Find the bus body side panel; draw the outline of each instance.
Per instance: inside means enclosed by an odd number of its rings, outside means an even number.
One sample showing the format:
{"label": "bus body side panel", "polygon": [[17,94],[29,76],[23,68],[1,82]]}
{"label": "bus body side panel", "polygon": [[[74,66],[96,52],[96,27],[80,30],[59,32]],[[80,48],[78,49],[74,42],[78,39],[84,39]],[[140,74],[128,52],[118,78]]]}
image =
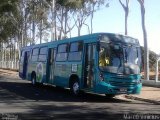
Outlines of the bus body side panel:
{"label": "bus body side panel", "polygon": [[28,72],[28,78],[27,79],[31,81],[31,78],[32,72],[36,72],[36,67],[37,63],[35,62],[30,61],[29,64],[29,65],[28,69],[29,67]]}
{"label": "bus body side panel", "polygon": [[47,67],[46,62],[38,62],[36,65],[36,82],[42,83],[46,83],[47,82],[46,79],[46,65]]}
{"label": "bus body side panel", "polygon": [[65,84],[68,80],[68,78],[67,73],[69,76],[69,70],[70,72],[69,68],[70,70],[69,65],[66,64],[66,62],[56,62],[55,67],[55,75],[53,83],[58,86],[60,86],[65,87],[66,85]]}
{"label": "bus body side panel", "polygon": [[80,62],[66,62],[68,63],[64,62],[56,62],[55,67],[56,68],[55,71],[55,75],[54,84],[58,86],[67,87],[69,87],[69,81],[71,76],[73,75],[77,75],[79,79],[80,85],[81,83],[81,79],[80,75],[81,77],[82,65],[81,66]]}
{"label": "bus body side panel", "polygon": [[31,77],[33,76],[31,76],[33,71],[34,73],[35,71],[36,77],[36,82],[42,83],[46,83],[46,62],[30,62],[28,72],[28,78],[26,79],[31,80]]}

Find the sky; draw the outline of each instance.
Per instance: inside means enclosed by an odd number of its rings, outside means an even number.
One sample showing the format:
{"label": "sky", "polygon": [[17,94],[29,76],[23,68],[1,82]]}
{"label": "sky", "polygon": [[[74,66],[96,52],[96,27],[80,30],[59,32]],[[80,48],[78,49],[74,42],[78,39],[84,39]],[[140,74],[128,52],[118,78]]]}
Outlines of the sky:
{"label": "sky", "polygon": [[[93,33],[100,32],[104,32],[115,33],[124,34],[124,11],[118,0],[110,0],[110,6],[107,8],[104,7],[102,8],[94,14],[93,25]],[[146,22],[145,20],[146,28],[147,32],[148,44],[149,49],[157,53],[158,54],[160,54],[160,39],[159,35],[160,35],[158,30],[160,29],[160,0],[145,0],[145,6],[146,12],[145,16]],[[139,39],[141,45],[144,46],[143,39],[143,34],[141,24],[141,13],[139,3],[136,1],[138,0],[130,0],[129,6],[130,10],[129,9],[128,24],[128,35],[133,37]],[[82,33],[82,34],[86,34],[87,32],[87,28],[83,28]],[[122,2],[124,1],[126,0],[122,0]]]}

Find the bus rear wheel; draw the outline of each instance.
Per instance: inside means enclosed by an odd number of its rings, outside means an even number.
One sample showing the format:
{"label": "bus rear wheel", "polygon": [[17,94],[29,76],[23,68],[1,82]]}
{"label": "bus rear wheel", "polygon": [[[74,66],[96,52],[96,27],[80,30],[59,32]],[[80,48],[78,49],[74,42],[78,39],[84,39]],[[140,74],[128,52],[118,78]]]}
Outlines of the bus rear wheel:
{"label": "bus rear wheel", "polygon": [[34,85],[35,87],[36,83],[36,76],[37,75],[33,74],[31,79],[32,85]]}
{"label": "bus rear wheel", "polygon": [[78,96],[80,92],[80,88],[79,83],[76,79],[75,81],[72,81],[70,87],[71,93],[76,96]]}

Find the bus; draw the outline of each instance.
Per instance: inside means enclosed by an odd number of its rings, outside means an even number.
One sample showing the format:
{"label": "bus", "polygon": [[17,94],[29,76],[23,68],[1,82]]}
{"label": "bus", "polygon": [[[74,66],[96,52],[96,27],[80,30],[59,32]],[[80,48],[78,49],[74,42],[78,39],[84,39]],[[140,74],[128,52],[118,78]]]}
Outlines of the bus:
{"label": "bus", "polygon": [[65,88],[69,88],[74,95],[78,95],[80,90],[86,92],[94,93],[99,94],[106,94],[106,96],[112,97],[119,94],[139,94],[141,90],[142,86],[141,79],[141,65],[142,65],[140,44],[138,40],[131,37],[118,34],[110,33],[96,33],[72,38],[40,44],[32,46],[28,46],[21,49],[21,54],[19,66],[19,76],[23,79],[29,80],[34,85],[38,84],[36,83],[48,84]]}

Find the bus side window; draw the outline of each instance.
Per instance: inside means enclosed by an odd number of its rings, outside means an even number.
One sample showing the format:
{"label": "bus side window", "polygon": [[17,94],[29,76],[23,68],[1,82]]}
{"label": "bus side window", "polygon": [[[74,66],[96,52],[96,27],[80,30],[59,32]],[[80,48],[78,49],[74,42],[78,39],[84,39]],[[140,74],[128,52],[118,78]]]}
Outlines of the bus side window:
{"label": "bus side window", "polygon": [[39,48],[34,48],[32,51],[32,59],[31,57],[32,61],[37,61],[38,60]]}
{"label": "bus side window", "polygon": [[67,44],[60,44],[59,46],[58,44],[58,49],[57,54],[56,61],[66,61],[67,59],[68,51],[69,45]]}
{"label": "bus side window", "polygon": [[45,62],[46,60],[46,56],[47,58],[46,53],[47,55],[47,49],[49,48],[45,47],[41,47],[43,48],[40,48],[39,56],[38,57],[38,61]]}
{"label": "bus side window", "polygon": [[68,59],[70,61],[80,61],[82,56],[83,44],[83,42],[81,41],[79,42],[74,42],[70,44],[70,49]]}

